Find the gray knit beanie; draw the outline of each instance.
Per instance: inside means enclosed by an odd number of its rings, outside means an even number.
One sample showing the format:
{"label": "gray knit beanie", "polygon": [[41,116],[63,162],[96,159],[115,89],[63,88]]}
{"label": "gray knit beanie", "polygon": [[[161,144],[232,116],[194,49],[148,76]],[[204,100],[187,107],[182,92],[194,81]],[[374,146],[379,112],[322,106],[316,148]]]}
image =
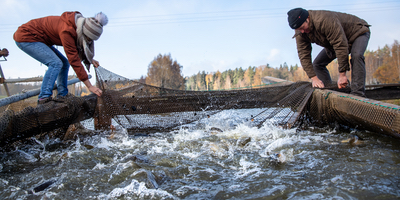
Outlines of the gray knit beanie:
{"label": "gray knit beanie", "polygon": [[85,19],[85,22],[83,28],[83,33],[88,37],[93,40],[98,40],[101,35],[103,31],[103,26],[104,26],[108,23],[108,19],[106,15],[104,13],[100,12],[94,17],[88,18]]}

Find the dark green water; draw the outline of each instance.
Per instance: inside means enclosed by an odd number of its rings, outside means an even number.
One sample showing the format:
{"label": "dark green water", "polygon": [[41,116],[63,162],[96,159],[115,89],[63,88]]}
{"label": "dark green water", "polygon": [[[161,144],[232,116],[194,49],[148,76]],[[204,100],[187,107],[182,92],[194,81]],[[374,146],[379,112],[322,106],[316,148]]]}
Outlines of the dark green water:
{"label": "dark green water", "polygon": [[[55,140],[33,140],[13,151],[1,153],[0,174],[0,199],[400,199],[400,142],[396,139],[367,132],[340,132],[332,129],[286,130],[267,123],[261,128],[254,127],[240,119],[245,111],[227,111],[195,124],[192,128],[153,134],[146,137],[129,135],[120,127],[113,136],[108,132],[94,132],[92,137],[82,137],[77,140],[65,143]],[[350,141],[355,135],[359,136],[357,142]]]}

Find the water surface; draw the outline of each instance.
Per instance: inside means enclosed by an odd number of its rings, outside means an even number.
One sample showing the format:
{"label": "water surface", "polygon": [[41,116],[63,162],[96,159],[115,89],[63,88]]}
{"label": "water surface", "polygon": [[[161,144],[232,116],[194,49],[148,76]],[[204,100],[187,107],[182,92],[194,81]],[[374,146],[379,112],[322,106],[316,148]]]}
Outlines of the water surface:
{"label": "water surface", "polygon": [[[6,199],[395,199],[400,197],[400,143],[397,139],[368,132],[355,131],[345,132],[327,128],[311,128],[307,130],[292,129],[288,130],[275,125],[273,121],[268,121],[259,129],[247,117],[259,113],[259,109],[227,110],[210,117],[173,131],[152,133],[148,136],[134,136],[116,124],[117,130],[99,132],[92,130],[92,136],[80,137],[76,140],[65,142],[53,139],[30,139],[14,151],[1,153],[0,174],[0,199]],[[93,122],[89,120],[82,123],[91,130]]]}

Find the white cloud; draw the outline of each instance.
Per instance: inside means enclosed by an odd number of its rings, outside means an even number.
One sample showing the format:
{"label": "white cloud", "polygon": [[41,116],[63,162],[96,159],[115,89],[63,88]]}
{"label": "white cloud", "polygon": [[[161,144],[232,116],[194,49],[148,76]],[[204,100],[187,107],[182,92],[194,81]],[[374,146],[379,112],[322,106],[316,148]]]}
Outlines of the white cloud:
{"label": "white cloud", "polygon": [[280,50],[275,48],[276,49],[273,49],[270,51],[268,57],[267,55],[267,59],[269,62],[273,62],[279,59],[280,57]]}

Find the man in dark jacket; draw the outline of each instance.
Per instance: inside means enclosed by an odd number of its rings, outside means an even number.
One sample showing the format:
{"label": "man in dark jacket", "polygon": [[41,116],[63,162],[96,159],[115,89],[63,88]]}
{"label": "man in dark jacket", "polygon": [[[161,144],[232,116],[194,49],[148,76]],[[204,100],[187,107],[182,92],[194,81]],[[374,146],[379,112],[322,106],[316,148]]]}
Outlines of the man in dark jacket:
{"label": "man in dark jacket", "polygon": [[[350,70],[349,61],[349,54],[351,54],[351,77],[352,81],[351,86],[351,94],[365,97],[365,79],[366,75],[364,54],[370,37],[370,32],[368,23],[364,20],[349,14],[337,12],[321,10],[306,10],[302,8],[295,8],[288,12],[288,18],[289,26],[295,30],[295,35],[298,53],[301,64],[303,68],[312,82],[313,87],[323,88],[327,84],[331,83],[331,78],[329,72],[326,67],[331,61],[337,58],[339,66],[339,77],[337,82],[338,88],[343,88],[347,86],[348,82],[346,72]],[[316,43],[324,48],[312,62],[311,59],[311,52],[312,50],[311,43]]]}

